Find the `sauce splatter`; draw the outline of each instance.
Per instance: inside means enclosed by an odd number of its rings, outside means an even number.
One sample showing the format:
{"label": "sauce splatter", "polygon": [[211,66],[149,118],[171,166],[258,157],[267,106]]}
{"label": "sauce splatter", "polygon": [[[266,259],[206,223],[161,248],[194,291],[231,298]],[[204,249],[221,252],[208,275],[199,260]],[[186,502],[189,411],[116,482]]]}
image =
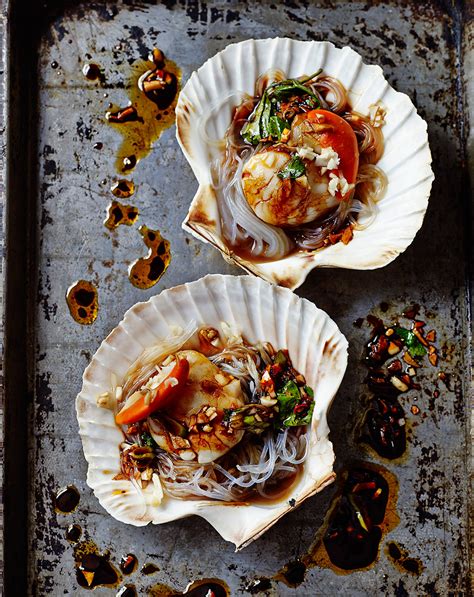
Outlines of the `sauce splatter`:
{"label": "sauce splatter", "polygon": [[339,574],[345,574],[372,566],[378,558],[379,546],[384,535],[392,530],[400,523],[395,509],[398,495],[398,484],[395,477],[388,470],[370,463],[358,463],[342,473],[339,490],[334,498],[325,522],[321,528],[315,541],[308,554],[301,559],[306,566],[330,567]]}
{"label": "sauce splatter", "polygon": [[108,553],[101,554],[93,541],[90,540],[79,543],[74,550],[74,556],[76,567],[76,578],[79,585],[84,588],[89,589],[93,589],[98,586],[115,587],[121,581],[121,577],[119,573],[110,562]]}
{"label": "sauce splatter", "polygon": [[62,513],[67,514],[73,512],[79,504],[80,496],[79,492],[76,487],[72,485],[69,485],[58,490],[58,491],[54,497],[54,506],[56,511]]}
{"label": "sauce splatter", "polygon": [[99,80],[104,83],[105,79],[99,65],[95,63],[85,63],[82,69],[83,75],[89,80]]}
{"label": "sauce splatter", "polygon": [[148,563],[144,565],[143,565],[141,569],[142,574],[149,575],[153,574],[159,571],[160,570],[158,566],[152,563]]}
{"label": "sauce splatter", "polygon": [[153,230],[144,225],[139,228],[140,235],[141,234],[146,245],[149,249],[148,255],[144,258],[140,258],[131,265],[129,272],[129,278],[132,284],[138,288],[145,289],[152,287],[162,276],[169,265],[171,258],[170,247],[170,243],[162,237],[159,231]]}
{"label": "sauce splatter", "polygon": [[72,543],[77,543],[79,540],[82,534],[82,530],[80,526],[76,524],[73,524],[69,525],[66,531],[65,536],[68,541]]}
{"label": "sauce splatter", "polygon": [[175,109],[181,78],[181,72],[178,66],[156,49],[152,53],[149,61],[139,60],[132,65],[133,74],[127,86],[130,102],[130,106],[122,110],[112,110],[108,112],[108,122],[122,135],[122,142],[117,154],[116,167],[119,172],[130,172],[138,162],[149,154],[154,143],[166,129],[173,125],[175,120]]}
{"label": "sauce splatter", "polygon": [[76,322],[85,325],[90,325],[96,320],[98,313],[98,293],[96,287],[91,282],[84,280],[79,280],[72,285],[68,290],[66,294],[66,299],[71,315]]}
{"label": "sauce splatter", "polygon": [[126,585],[122,587],[121,587],[117,593],[116,592],[116,597],[136,597],[138,594],[134,585]]}
{"label": "sauce splatter", "polygon": [[138,560],[134,554],[127,554],[122,557],[119,566],[122,573],[128,575],[132,574],[136,569],[138,565]]}
{"label": "sauce splatter", "polygon": [[128,198],[133,195],[135,191],[135,187],[133,182],[125,179],[121,179],[114,182],[110,190],[115,197],[123,199],[124,198]]}
{"label": "sauce splatter", "polygon": [[125,225],[130,226],[134,224],[138,218],[139,212],[135,206],[123,204],[115,200],[113,200],[109,205],[107,209],[107,217],[104,221],[104,226],[111,230],[115,229],[120,225]]}
{"label": "sauce splatter", "polygon": [[184,592],[180,592],[166,585],[160,583],[153,586],[149,591],[150,597],[180,597],[184,596],[189,597],[208,597],[209,593],[215,597],[230,597],[230,589],[222,580],[211,578],[213,579],[203,579],[194,581],[189,584]]}
{"label": "sauce splatter", "polygon": [[420,575],[424,567],[420,560],[409,557],[408,553],[403,547],[392,541],[388,543],[385,550],[388,557],[401,572],[408,572],[415,575]]}

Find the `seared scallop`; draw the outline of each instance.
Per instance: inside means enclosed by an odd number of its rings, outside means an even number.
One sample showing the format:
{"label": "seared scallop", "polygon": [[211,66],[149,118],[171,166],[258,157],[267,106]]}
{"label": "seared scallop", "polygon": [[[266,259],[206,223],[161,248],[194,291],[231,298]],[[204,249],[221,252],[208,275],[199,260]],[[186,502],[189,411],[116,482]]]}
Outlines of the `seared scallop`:
{"label": "seared scallop", "polygon": [[184,390],[176,401],[166,408],[166,414],[183,425],[188,431],[186,439],[190,445],[188,451],[184,452],[185,459],[192,459],[192,451],[199,463],[209,463],[223,455],[237,444],[242,438],[244,432],[230,429],[223,425],[224,410],[239,408],[245,404],[244,397],[239,380],[224,372],[198,351],[190,350],[183,350],[175,354],[178,359],[186,358],[190,364],[189,377]]}
{"label": "seared scallop", "polygon": [[329,192],[329,177],[327,173],[321,174],[321,170],[312,159],[300,158],[305,166],[305,174],[294,178],[282,178],[281,173],[296,154],[294,150],[281,145],[268,148],[255,154],[248,160],[243,169],[242,180],[243,191],[248,203],[256,215],[262,220],[270,224],[281,227],[293,227],[309,223],[323,216],[330,210],[337,206],[339,200]]}

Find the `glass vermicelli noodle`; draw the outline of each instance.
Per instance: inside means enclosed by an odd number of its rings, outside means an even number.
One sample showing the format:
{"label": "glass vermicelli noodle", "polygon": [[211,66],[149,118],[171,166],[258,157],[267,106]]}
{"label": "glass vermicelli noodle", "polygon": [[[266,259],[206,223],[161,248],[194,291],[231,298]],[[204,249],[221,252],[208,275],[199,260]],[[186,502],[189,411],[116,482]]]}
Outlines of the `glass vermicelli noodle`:
{"label": "glass vermicelli noodle", "polygon": [[298,477],[308,453],[310,428],[315,401],[313,389],[306,385],[305,377],[294,368],[287,350],[278,350],[267,342],[249,343],[233,330],[222,325],[222,332],[210,327],[198,327],[192,322],[184,329],[174,330],[166,339],[147,349],[132,365],[119,386],[114,379],[112,396],[99,405],[114,411],[116,424],[121,427],[125,438],[120,447],[121,472],[116,478],[130,480],[137,491],[142,492],[150,483],[161,488],[162,494],[176,499],[239,502],[255,499],[274,500],[285,494]]}
{"label": "glass vermicelli noodle", "polygon": [[296,251],[314,251],[337,242],[350,243],[353,231],[368,227],[377,215],[377,203],[385,193],[387,182],[384,172],[376,165],[383,153],[384,143],[382,131],[384,112],[380,106],[371,106],[369,115],[365,116],[352,111],[347,91],[339,81],[321,72],[297,79],[286,79],[284,72],[274,69],[259,77],[255,83],[255,96],[240,94],[241,102],[234,110],[231,122],[223,140],[225,147],[222,156],[212,164],[212,182],[217,198],[223,235],[230,253],[256,259],[278,260]]}

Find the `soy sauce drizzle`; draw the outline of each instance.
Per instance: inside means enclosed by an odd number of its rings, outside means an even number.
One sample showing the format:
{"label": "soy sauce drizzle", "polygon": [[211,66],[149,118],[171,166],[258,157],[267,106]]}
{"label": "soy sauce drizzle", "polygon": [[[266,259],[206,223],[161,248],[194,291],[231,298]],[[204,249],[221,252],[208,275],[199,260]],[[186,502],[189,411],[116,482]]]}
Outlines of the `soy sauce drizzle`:
{"label": "soy sauce drizzle", "polygon": [[66,299],[71,315],[76,322],[85,325],[89,325],[93,323],[97,317],[98,313],[98,293],[96,287],[91,282],[84,280],[79,280],[70,287],[66,294]]}
{"label": "soy sauce drizzle", "polygon": [[65,536],[68,541],[72,543],[77,543],[79,540],[82,534],[82,530],[80,526],[76,524],[73,524],[69,525],[66,531]]}
{"label": "soy sauce drizzle", "polygon": [[132,284],[138,288],[145,289],[150,288],[159,281],[169,265],[171,258],[170,247],[170,243],[162,237],[159,231],[150,229],[143,224],[139,229],[140,234],[141,234],[146,245],[149,249],[148,255],[144,258],[137,259],[131,266],[129,270],[129,278]]}
{"label": "soy sauce drizzle", "polygon": [[134,224],[138,218],[139,212],[135,206],[123,204],[118,201],[114,200],[109,204],[107,211],[107,217],[104,221],[104,226],[111,230],[115,229],[120,225],[125,225],[130,226]]}
{"label": "soy sauce drizzle", "polygon": [[160,50],[154,49],[150,56],[148,61],[139,60],[132,65],[133,75],[127,85],[130,105],[124,108],[111,109],[106,116],[108,121],[122,136],[122,142],[117,154],[116,167],[119,172],[131,172],[138,162],[150,153],[153,143],[160,137],[162,133],[175,122],[175,110],[181,77],[181,72],[178,66],[172,61],[166,58]]}
{"label": "soy sauce drizzle", "polygon": [[93,589],[98,586],[115,587],[121,581],[121,577],[119,573],[110,562],[108,553],[101,554],[93,541],[90,540],[79,543],[74,550],[74,556],[76,567],[76,578],[79,585],[84,588],[89,589]]}
{"label": "soy sauce drizzle", "polygon": [[116,592],[116,597],[136,597],[138,594],[134,585],[126,585],[122,587],[121,587],[117,593]]}
{"label": "soy sauce drizzle", "polygon": [[153,586],[148,593],[150,597],[208,597],[209,595],[213,595],[213,597],[230,597],[230,588],[221,580],[212,578],[210,579],[202,579],[194,581],[189,584],[184,592],[177,591],[169,586],[160,583]]}
{"label": "soy sauce drizzle", "polygon": [[74,511],[79,504],[80,496],[79,492],[76,487],[72,485],[69,485],[58,490],[58,491],[54,497],[54,506],[56,511],[64,514],[68,514]]}
{"label": "soy sauce drizzle", "polygon": [[334,498],[325,520],[308,554],[301,559],[306,566],[330,567],[339,574],[346,574],[355,570],[366,569],[373,565],[378,557],[380,544],[384,536],[399,524],[399,518],[395,511],[398,493],[398,484],[394,475],[384,468],[367,462],[355,464],[343,472],[340,478],[339,489]]}
{"label": "soy sauce drizzle", "polygon": [[82,69],[83,75],[89,80],[100,80],[101,84],[105,82],[105,77],[101,70],[100,66],[95,63],[85,63]]}
{"label": "soy sauce drizzle", "polygon": [[144,565],[143,565],[141,569],[141,573],[145,575],[150,575],[155,573],[159,571],[160,569],[158,566],[152,563],[148,563]]}
{"label": "soy sauce drizzle", "polygon": [[135,191],[135,187],[133,182],[125,179],[121,179],[114,182],[110,190],[114,196],[121,199],[128,198],[133,195]]}
{"label": "soy sauce drizzle", "polygon": [[415,575],[420,575],[424,567],[419,559],[409,557],[408,552],[403,547],[392,541],[387,544],[386,549],[386,553],[389,558],[400,571],[404,572],[408,572]]}
{"label": "soy sauce drizzle", "polygon": [[122,573],[128,575],[132,574],[136,569],[138,565],[138,560],[134,554],[129,554],[122,556],[119,566]]}

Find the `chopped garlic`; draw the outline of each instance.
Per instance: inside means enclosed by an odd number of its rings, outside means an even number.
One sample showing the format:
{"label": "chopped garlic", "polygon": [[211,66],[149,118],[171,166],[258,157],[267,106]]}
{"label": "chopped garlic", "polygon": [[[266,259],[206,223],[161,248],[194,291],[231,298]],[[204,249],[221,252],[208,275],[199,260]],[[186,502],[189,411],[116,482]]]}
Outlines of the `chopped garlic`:
{"label": "chopped garlic", "polygon": [[390,379],[391,383],[393,384],[396,389],[403,393],[404,392],[408,391],[409,387],[397,377],[393,375]]}
{"label": "chopped garlic", "polygon": [[332,170],[336,169],[339,165],[340,159],[336,151],[331,147],[327,147],[322,149],[321,154],[317,156],[315,161],[317,166],[321,167],[321,171],[323,175],[327,170]]}
{"label": "chopped garlic", "polygon": [[113,410],[114,406],[114,402],[109,392],[105,392],[97,396],[96,403],[98,407]]}
{"label": "chopped garlic", "polygon": [[117,401],[117,402],[121,400],[123,392],[123,390],[122,386],[117,386],[115,390],[115,397]]}
{"label": "chopped garlic", "polygon": [[296,151],[298,156],[302,158],[303,159],[313,160],[317,158],[319,154],[315,152],[311,148],[307,147],[298,147]]}
{"label": "chopped garlic", "polygon": [[221,327],[222,333],[229,344],[238,343],[242,343],[242,337],[240,332],[235,323],[231,324],[223,321],[221,323]]}
{"label": "chopped garlic", "polygon": [[330,175],[330,181],[328,185],[328,190],[331,195],[335,196],[336,192],[340,192],[342,196],[346,195],[349,191],[353,189],[355,185],[353,184],[349,184],[342,174],[339,178],[339,176],[331,172]]}

